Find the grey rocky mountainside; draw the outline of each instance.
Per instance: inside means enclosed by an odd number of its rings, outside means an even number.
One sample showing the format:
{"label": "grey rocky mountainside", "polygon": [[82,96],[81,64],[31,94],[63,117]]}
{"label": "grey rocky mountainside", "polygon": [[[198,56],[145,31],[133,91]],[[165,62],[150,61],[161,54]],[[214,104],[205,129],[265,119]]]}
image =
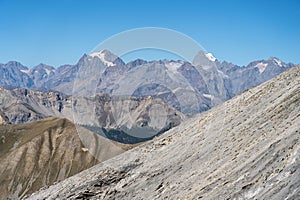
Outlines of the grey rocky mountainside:
{"label": "grey rocky mountainside", "polygon": [[106,130],[121,130],[124,132],[129,132],[132,137],[146,138],[159,134],[181,123],[185,116],[181,113],[159,99],[149,97],[145,98],[139,97],[125,97],[111,96],[107,94],[100,94],[93,97],[74,97],[55,92],[43,92],[19,88],[11,90],[0,87],[0,113],[2,119],[11,124],[20,124],[35,121],[49,117],[55,117],[66,118],[75,123],[86,127],[92,130],[106,135],[111,133],[103,133],[102,127]]}
{"label": "grey rocky mountainside", "polygon": [[156,61],[146,61],[139,59],[126,64],[119,58],[107,50],[101,51],[82,56],[76,65],[65,65],[55,68],[42,64],[30,69],[16,62],[10,62],[6,64],[0,64],[0,85],[7,87],[12,87],[32,89],[43,91],[58,91],[66,94],[85,95],[92,96],[96,93],[106,93],[114,95],[137,96],[150,96],[160,98],[173,107],[186,114],[191,114],[201,112],[209,109],[227,100],[249,88],[255,86],[268,80],[281,73],[285,70],[295,65],[290,63],[287,64],[276,58],[271,58],[267,60],[255,61],[244,67],[225,62],[220,62],[210,54],[203,51],[199,52],[192,63],[181,61],[164,60]]}
{"label": "grey rocky mountainside", "polygon": [[240,67],[231,63],[225,62],[221,62],[217,61],[216,65],[218,69],[228,76],[230,81],[224,84],[226,88],[231,87],[230,93],[230,97],[236,94],[241,93],[247,89],[260,84],[281,73],[287,69],[294,67],[295,65],[291,63],[285,63],[274,57],[271,57],[267,60],[262,60],[254,61],[249,64],[245,67]]}
{"label": "grey rocky mountainside", "polygon": [[162,135],[147,143],[93,167],[63,181],[38,192],[27,199],[152,199],[279,199],[300,199],[300,193],[300,66],[288,70],[265,83],[253,88],[210,110],[197,115]]}
{"label": "grey rocky mountainside", "polygon": [[28,73],[29,73],[29,69],[18,62],[17,62],[12,61],[5,64],[0,64],[0,85],[3,86],[11,87],[28,88],[34,87],[34,83],[32,79]]}

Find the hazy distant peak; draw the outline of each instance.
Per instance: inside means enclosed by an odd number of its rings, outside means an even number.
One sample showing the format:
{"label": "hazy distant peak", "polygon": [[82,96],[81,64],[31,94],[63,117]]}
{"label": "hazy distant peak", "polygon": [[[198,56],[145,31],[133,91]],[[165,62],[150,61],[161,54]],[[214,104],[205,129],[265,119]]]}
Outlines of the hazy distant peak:
{"label": "hazy distant peak", "polygon": [[40,64],[32,68],[31,71],[31,72],[35,73],[33,72],[39,72],[39,73],[43,71],[47,73],[47,75],[51,75],[50,74],[55,72],[56,69],[52,66],[41,63]]}
{"label": "hazy distant peak", "polygon": [[211,53],[204,51],[199,51],[197,55],[195,56],[193,61],[193,65],[197,66],[201,65],[202,66],[207,66],[207,67],[212,65],[215,61],[217,61],[216,57]]}
{"label": "hazy distant peak", "polygon": [[284,64],[279,58],[273,57],[271,57],[267,60],[272,62],[276,65],[282,67],[284,66]]}
{"label": "hazy distant peak", "polygon": [[128,68],[131,69],[138,66],[144,65],[144,64],[148,63],[148,61],[141,59],[137,59],[132,61],[131,61],[127,63]]}
{"label": "hazy distant peak", "polygon": [[36,66],[31,69],[43,68],[52,69],[56,69],[54,67],[43,63],[41,63]]}
{"label": "hazy distant peak", "polygon": [[23,66],[20,62],[14,61],[10,61],[2,66],[9,68],[13,68],[21,70],[24,70],[29,69],[27,67]]}
{"label": "hazy distant peak", "polygon": [[213,54],[213,53],[202,50],[198,52],[196,56],[202,56],[209,60],[213,62],[217,60],[217,59]]}

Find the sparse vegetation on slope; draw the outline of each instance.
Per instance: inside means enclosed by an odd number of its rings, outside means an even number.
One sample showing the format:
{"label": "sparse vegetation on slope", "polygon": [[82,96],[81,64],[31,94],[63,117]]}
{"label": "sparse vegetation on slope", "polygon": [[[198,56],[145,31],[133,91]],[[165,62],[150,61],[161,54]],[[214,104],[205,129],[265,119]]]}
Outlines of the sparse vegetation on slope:
{"label": "sparse vegetation on slope", "polygon": [[[36,122],[19,125],[4,125],[0,126],[0,190],[1,190],[0,199],[16,199],[36,191],[42,187],[48,186],[54,183],[62,180],[94,165],[100,162],[89,153],[90,149],[86,149],[83,145],[76,130],[75,125],[66,119],[50,118]],[[102,161],[126,151],[115,143],[113,143],[105,138],[94,138],[101,141],[97,143],[103,148],[103,155],[98,157]]]}

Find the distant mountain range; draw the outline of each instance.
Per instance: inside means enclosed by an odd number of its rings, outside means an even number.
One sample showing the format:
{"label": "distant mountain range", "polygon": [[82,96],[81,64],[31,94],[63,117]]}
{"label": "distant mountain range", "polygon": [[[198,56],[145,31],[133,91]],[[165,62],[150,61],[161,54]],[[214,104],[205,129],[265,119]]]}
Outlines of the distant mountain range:
{"label": "distant mountain range", "polygon": [[255,61],[246,66],[239,66],[225,61],[221,62],[210,53],[201,51],[196,55],[193,63],[182,61],[165,60],[153,61],[147,61],[139,59],[126,63],[108,50],[102,50],[104,51],[91,53],[90,55],[83,55],[76,65],[64,65],[57,68],[43,64],[33,67],[30,69],[15,61],[8,62],[7,64],[0,64],[0,85],[9,88],[24,88],[45,91],[58,91],[70,95],[83,95],[92,96],[98,93],[106,93],[114,95],[131,96],[150,96],[163,99],[167,103],[185,114],[191,114],[204,111],[229,99],[245,90],[268,80],[279,74],[285,70],[294,66],[292,63],[285,63],[274,57],[264,60]]}

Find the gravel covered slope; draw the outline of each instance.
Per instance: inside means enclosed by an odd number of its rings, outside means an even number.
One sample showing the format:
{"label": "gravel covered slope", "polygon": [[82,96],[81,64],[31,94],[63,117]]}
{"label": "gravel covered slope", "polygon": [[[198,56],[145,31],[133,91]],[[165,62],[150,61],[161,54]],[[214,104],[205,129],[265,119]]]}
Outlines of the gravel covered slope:
{"label": "gravel covered slope", "polygon": [[253,88],[225,103],[195,117],[174,128],[156,139],[116,157],[82,172],[32,196],[28,199],[80,199],[84,198],[93,199],[240,199],[300,199],[300,193],[300,67],[294,67],[275,78],[257,87]]}

